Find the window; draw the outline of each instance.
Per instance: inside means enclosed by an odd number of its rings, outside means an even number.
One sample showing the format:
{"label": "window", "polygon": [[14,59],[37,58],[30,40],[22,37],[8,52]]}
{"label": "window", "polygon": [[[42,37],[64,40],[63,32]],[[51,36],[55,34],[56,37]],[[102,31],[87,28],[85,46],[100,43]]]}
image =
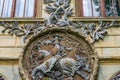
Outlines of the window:
{"label": "window", "polygon": [[35,3],[36,0],[0,0],[0,17],[34,17],[35,15],[35,8],[36,4],[35,6],[36,1]]}
{"label": "window", "polygon": [[81,17],[99,17],[100,16],[105,17],[106,15],[106,17],[110,16],[108,17],[113,16],[120,16],[120,0],[77,0],[79,1],[78,4],[79,2],[78,6],[79,10],[78,8],[78,16]]}
{"label": "window", "polygon": [[98,2],[100,1],[98,0],[77,0],[79,1],[78,4],[79,2],[78,6],[79,10],[78,8],[79,13],[78,11],[78,16],[84,17],[82,16],[87,17],[93,16],[91,17],[96,16],[100,16],[100,11]]}
{"label": "window", "polygon": [[34,0],[16,0],[16,4],[15,13],[15,17],[33,17],[34,16],[34,12],[35,2]]}
{"label": "window", "polygon": [[83,0],[82,3],[83,1],[82,5],[83,3],[83,16],[99,16],[100,15],[98,10],[96,10],[100,7],[98,5],[93,2],[93,0]]}
{"label": "window", "polygon": [[109,0],[104,0],[105,6],[105,12],[106,16],[120,16],[120,0],[111,0],[107,1]]}
{"label": "window", "polygon": [[0,16],[3,17],[10,17],[12,12],[12,6],[13,0],[0,0]]}

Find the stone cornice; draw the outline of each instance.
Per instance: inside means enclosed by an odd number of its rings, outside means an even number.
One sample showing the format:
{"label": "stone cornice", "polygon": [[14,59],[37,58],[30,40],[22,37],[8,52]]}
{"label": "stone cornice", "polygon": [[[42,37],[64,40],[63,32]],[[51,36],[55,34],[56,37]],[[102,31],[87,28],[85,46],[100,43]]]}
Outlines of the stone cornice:
{"label": "stone cornice", "polygon": [[114,56],[110,57],[99,57],[99,62],[102,63],[120,63],[120,56]]}
{"label": "stone cornice", "polygon": [[[71,16],[70,21],[79,21],[92,22],[90,21],[94,22],[101,21],[99,20],[106,21],[112,21],[112,20],[120,22],[120,17],[72,17]],[[38,17],[34,18],[0,18],[0,21],[8,21],[6,22],[12,21],[25,22],[29,22],[38,21],[42,22],[46,21],[42,18],[36,18]]]}
{"label": "stone cornice", "polygon": [[112,21],[112,20],[120,22],[118,21],[120,21],[120,17],[74,17],[70,20],[75,21],[80,21],[91,22],[89,21],[97,22],[101,20],[104,21]]}
{"label": "stone cornice", "polygon": [[25,22],[32,22],[36,21],[39,22],[37,21],[44,22],[44,19],[42,18],[0,18],[0,21],[8,21],[6,22],[12,21]]}

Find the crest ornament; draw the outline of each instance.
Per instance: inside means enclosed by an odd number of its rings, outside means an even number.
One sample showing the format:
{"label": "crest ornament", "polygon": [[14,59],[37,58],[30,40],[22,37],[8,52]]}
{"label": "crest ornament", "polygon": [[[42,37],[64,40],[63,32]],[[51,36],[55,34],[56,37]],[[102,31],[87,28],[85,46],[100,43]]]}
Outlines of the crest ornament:
{"label": "crest ornament", "polygon": [[79,35],[79,33],[77,33],[69,29],[57,28],[50,28],[43,31],[31,39],[24,49],[23,55],[21,56],[19,61],[20,61],[19,70],[23,80],[95,80],[96,73],[97,69],[97,63],[98,59],[96,55],[89,44],[84,40],[82,36]]}

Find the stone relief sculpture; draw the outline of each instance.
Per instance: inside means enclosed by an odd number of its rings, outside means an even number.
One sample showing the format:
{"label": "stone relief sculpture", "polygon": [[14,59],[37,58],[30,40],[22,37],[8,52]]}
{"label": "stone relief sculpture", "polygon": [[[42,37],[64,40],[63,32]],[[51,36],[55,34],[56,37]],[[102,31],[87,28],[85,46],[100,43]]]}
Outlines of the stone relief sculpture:
{"label": "stone relief sculpture", "polygon": [[[51,29],[41,33],[42,36],[43,34],[45,35],[40,37],[40,35],[36,36],[37,39],[33,38],[36,40],[30,40],[33,42],[31,42],[25,47],[23,56],[22,57],[20,60],[20,63],[23,64],[19,67],[21,75],[24,75],[23,80],[47,80],[45,79],[52,80],[94,80],[95,78],[96,71],[97,69],[97,57],[92,50],[84,40],[81,39],[72,34],[74,34],[74,32],[68,32],[71,30],[67,30],[69,31],[63,29],[61,30],[54,28],[56,29]],[[78,34],[76,33],[75,33],[76,35]],[[94,65],[95,63],[96,65]],[[26,74],[26,78],[25,76]]]}
{"label": "stone relief sculpture", "polygon": [[[49,77],[50,77],[56,80],[63,80],[64,78],[64,76],[69,77],[72,79],[72,78],[75,74],[76,73],[82,77],[83,77],[84,80],[89,80],[89,76],[88,75],[83,73],[82,70],[86,70],[87,72],[91,72],[90,68],[89,70],[89,64],[88,66],[86,58],[82,57],[78,56],[80,55],[75,54],[76,60],[75,60],[71,58],[62,58],[66,56],[65,49],[67,48],[65,48],[61,45],[59,41],[60,39],[60,35],[55,35],[53,39],[45,41],[45,42],[43,43],[48,45],[48,43],[52,44],[53,42],[54,46],[52,49],[54,49],[55,53],[52,53],[46,50],[41,50],[37,51],[39,52],[44,56],[42,57],[46,57],[50,55],[51,53],[53,56],[38,66],[34,68],[32,72],[32,76],[33,80],[36,80],[36,77],[37,79],[36,75],[41,79],[46,75]],[[51,69],[56,68],[57,70],[57,67],[60,75],[61,73],[61,76],[57,75],[54,70]],[[37,71],[40,74],[38,75],[37,75]],[[47,64],[49,65],[46,65]]]}

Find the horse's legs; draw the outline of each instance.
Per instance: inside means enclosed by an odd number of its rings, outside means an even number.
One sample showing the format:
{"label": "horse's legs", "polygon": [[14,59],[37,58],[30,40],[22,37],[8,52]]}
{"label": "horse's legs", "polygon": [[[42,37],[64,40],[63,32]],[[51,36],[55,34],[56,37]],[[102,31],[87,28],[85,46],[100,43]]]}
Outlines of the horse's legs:
{"label": "horse's legs", "polygon": [[85,79],[83,80],[89,80],[89,76],[82,71],[80,70],[75,72],[78,74],[83,78]]}
{"label": "horse's legs", "polygon": [[[33,80],[36,80],[36,74],[39,76],[37,77],[42,78],[43,78],[44,74],[39,70],[41,69],[40,66],[38,66],[34,68],[32,72],[32,76]],[[37,71],[38,73],[40,74],[37,74]]]}

